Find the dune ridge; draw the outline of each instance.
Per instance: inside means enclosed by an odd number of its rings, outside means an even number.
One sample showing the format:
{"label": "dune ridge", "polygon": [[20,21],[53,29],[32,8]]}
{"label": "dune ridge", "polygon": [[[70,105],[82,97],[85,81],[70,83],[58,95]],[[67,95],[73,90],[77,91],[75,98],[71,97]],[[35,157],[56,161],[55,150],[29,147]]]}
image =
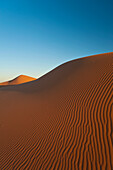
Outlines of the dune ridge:
{"label": "dune ridge", "polygon": [[20,85],[0,88],[0,165],[0,169],[68,169],[106,169],[113,170],[113,100],[113,92],[112,69],[113,52],[84,58],[71,61],[60,66],[39,79],[35,81]]}
{"label": "dune ridge", "polygon": [[17,77],[12,80],[0,83],[0,86],[9,85],[15,85],[24,83],[29,82],[37,79],[29,76],[23,75],[21,75]]}

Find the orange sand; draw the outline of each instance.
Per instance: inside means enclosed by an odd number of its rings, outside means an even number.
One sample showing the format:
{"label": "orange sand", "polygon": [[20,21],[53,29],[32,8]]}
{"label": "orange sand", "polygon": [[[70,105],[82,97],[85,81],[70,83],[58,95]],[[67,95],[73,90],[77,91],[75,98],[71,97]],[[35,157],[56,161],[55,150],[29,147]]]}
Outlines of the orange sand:
{"label": "orange sand", "polygon": [[15,85],[24,83],[29,82],[37,79],[35,79],[35,78],[23,75],[21,75],[12,80],[1,83],[0,82],[0,86],[3,85],[1,86],[6,85]]}
{"label": "orange sand", "polygon": [[8,86],[0,88],[0,169],[15,169],[13,170],[22,169],[62,169],[66,170],[75,169],[106,169],[110,170],[113,169],[113,92],[112,69],[112,65],[113,53],[108,53],[106,54],[98,55],[75,60],[71,61],[60,66],[45,75],[37,80],[16,86]]}

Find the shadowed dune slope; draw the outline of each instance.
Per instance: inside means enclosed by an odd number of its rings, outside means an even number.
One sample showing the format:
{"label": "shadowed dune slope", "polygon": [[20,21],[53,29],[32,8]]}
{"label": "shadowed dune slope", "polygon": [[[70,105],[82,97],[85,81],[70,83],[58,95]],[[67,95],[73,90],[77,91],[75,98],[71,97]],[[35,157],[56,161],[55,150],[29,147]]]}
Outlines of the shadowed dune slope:
{"label": "shadowed dune slope", "polygon": [[24,83],[29,82],[37,79],[35,79],[35,78],[23,75],[21,75],[12,80],[1,83],[0,82],[0,86],[9,85],[15,85]]}
{"label": "shadowed dune slope", "polygon": [[87,57],[68,62],[58,67],[37,80],[32,82],[15,86],[0,87],[0,169],[15,169],[13,170],[22,169],[62,169],[66,170],[73,169],[113,169],[113,93],[112,68],[113,52],[104,54]]}

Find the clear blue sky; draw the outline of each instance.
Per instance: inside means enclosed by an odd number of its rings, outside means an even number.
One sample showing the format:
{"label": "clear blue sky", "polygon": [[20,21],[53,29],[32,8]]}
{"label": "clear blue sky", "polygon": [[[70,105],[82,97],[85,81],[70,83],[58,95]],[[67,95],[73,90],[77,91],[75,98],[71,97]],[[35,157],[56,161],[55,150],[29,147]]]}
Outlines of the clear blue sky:
{"label": "clear blue sky", "polygon": [[113,52],[113,1],[111,0],[49,0],[1,0],[0,3],[0,81],[11,79],[20,74],[25,74],[30,76],[39,77],[50,70],[64,62],[81,57],[94,54],[108,52]]}

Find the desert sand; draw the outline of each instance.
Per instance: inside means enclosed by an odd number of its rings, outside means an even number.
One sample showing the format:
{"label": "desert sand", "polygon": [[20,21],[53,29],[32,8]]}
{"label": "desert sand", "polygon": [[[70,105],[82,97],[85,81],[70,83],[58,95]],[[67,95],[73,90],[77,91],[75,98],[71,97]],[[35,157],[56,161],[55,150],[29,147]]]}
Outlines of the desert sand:
{"label": "desert sand", "polygon": [[75,169],[102,169],[113,170],[113,83],[112,76],[113,78],[112,70],[113,53],[105,53],[107,54],[96,55],[74,60],[61,65],[40,78],[34,81],[18,85],[5,86],[0,88],[0,169],[6,170],[13,169],[15,170],[20,169],[62,169],[66,170]]}
{"label": "desert sand", "polygon": [[24,83],[29,82],[37,79],[35,78],[24,75],[21,75],[12,80],[0,83],[0,86],[7,85],[15,85]]}

